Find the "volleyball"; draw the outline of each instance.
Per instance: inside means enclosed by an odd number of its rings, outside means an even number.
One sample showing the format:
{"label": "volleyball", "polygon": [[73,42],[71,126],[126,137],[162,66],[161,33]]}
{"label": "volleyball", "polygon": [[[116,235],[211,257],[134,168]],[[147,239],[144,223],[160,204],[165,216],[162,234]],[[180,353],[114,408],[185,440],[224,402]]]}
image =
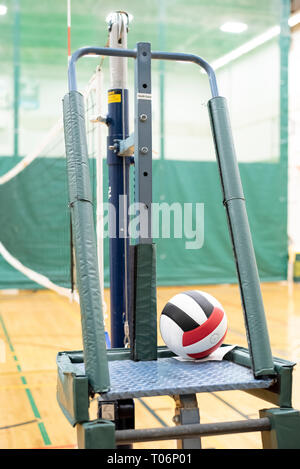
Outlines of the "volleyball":
{"label": "volleyball", "polygon": [[165,306],[160,317],[160,330],[162,338],[169,349],[179,356],[186,358],[192,358],[197,359],[206,357],[214,351],[223,343],[227,330],[227,319],[226,314],[221,304],[211,295],[203,291],[197,290],[190,290],[178,294],[171,298]]}

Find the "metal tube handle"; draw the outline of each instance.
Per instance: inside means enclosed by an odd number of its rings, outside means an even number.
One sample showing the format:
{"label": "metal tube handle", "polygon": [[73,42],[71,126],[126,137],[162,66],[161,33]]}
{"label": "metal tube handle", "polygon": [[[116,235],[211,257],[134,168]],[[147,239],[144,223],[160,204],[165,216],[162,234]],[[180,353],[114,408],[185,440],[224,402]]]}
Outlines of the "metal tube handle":
{"label": "metal tube handle", "polygon": [[[72,54],[69,64],[68,74],[69,78],[69,91],[73,90],[77,90],[76,71],[76,63],[80,57],[92,54],[103,56],[137,58],[137,50],[107,48],[107,47],[100,48],[96,47],[85,47],[77,50]],[[202,58],[194,54],[176,53],[169,52],[151,51],[151,59],[190,62],[195,63],[205,70],[208,76],[212,95],[212,97],[219,96],[215,72],[208,62],[207,62]]]}

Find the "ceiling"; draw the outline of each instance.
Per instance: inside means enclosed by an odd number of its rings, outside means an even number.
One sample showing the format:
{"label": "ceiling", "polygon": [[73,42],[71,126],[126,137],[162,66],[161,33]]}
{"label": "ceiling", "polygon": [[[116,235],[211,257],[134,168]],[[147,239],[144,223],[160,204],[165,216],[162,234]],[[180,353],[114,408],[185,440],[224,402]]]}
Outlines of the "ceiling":
{"label": "ceiling", "polygon": [[[134,18],[130,28],[129,47],[134,48],[137,41],[150,41],[154,50],[164,49],[168,51],[181,51],[199,54],[210,61],[219,57],[278,23],[280,11],[280,0],[132,0],[72,0],[72,50],[87,45],[104,46],[107,40],[106,17],[109,12],[121,9],[132,14]],[[52,66],[67,67],[67,0],[0,0],[8,6],[8,13],[0,18],[0,59],[3,68],[11,65],[17,57],[16,52],[19,46],[21,67],[28,68],[34,65],[47,67]],[[248,25],[248,30],[241,34],[230,34],[220,31],[219,26],[229,20],[242,21]]]}

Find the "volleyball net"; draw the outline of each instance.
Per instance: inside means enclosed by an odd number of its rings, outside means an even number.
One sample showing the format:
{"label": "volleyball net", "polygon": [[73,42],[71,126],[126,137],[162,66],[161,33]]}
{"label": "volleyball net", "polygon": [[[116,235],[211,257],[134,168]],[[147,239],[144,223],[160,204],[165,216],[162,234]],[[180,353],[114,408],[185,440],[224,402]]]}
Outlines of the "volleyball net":
{"label": "volleyball net", "polygon": [[[55,124],[38,144],[33,145],[34,149],[0,177],[0,213],[2,229],[0,235],[0,254],[7,263],[20,274],[20,284],[25,288],[45,288],[72,299],[78,300],[75,271],[73,263],[70,221],[70,213],[68,205],[68,192],[63,123],[62,119]],[[103,137],[101,124],[96,119],[101,113],[101,99],[102,73],[99,66],[84,91],[86,129],[94,207],[101,292],[104,288],[103,269],[103,231],[101,210],[103,197],[102,174],[102,159],[101,142]]]}

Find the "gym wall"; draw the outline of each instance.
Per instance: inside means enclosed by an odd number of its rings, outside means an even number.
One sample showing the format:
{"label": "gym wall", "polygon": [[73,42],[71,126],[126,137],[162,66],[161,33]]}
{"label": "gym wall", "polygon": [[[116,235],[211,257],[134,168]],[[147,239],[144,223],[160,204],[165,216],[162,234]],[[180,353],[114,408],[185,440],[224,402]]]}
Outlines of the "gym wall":
{"label": "gym wall", "polygon": [[[163,64],[156,62],[153,66],[153,147],[154,202],[204,203],[204,244],[198,251],[184,249],[186,239],[156,239],[158,250],[158,284],[185,284],[228,283],[237,281],[218,175],[206,105],[209,98],[207,79],[196,66],[189,64]],[[221,94],[227,97],[231,116],[234,136],[261,281],[275,281],[285,279],[287,274],[288,244],[287,219],[287,92],[288,78],[286,65],[289,47],[289,34],[285,25],[279,35],[216,71]],[[11,48],[5,55],[0,77],[0,174],[4,173],[31,150],[33,142],[39,141],[61,114],[61,100],[67,88],[67,63],[65,47],[65,12],[61,2],[56,1],[57,18],[55,24],[51,20],[50,6],[26,0],[22,2],[21,15],[19,102],[18,155],[14,154],[14,82],[16,67]],[[224,54],[281,22],[286,25],[289,12],[289,0],[246,1],[221,1],[189,2],[189,9],[183,0],[174,1],[171,8],[168,2],[143,1],[143,7],[138,0],[128,2],[128,9],[134,16],[129,36],[129,47],[134,49],[136,41],[150,41],[152,48],[194,53],[202,56],[212,63]],[[86,0],[74,8],[72,50],[88,44],[97,46],[106,44],[104,12],[98,10],[93,2]],[[31,288],[38,287],[0,258],[0,288]],[[41,267],[44,273],[55,280],[61,257],[61,246],[55,249],[57,239],[49,228],[49,237],[45,241],[45,250],[51,252],[51,256],[44,256]],[[233,12],[252,26],[243,39],[221,35],[218,26],[228,19]],[[97,63],[93,57],[81,60],[78,70],[79,84],[83,90]],[[48,199],[49,213],[55,214],[61,206],[61,198],[55,196],[64,190],[64,180],[57,178],[58,187]],[[18,202],[29,225],[35,214],[26,197]],[[35,232],[29,241],[26,237],[18,238],[18,251],[25,251],[39,234]],[[131,73],[129,81],[131,101],[130,114],[133,131],[133,77]],[[2,34],[2,40],[13,34],[13,16]],[[108,60],[103,65],[105,77],[104,90],[109,87]],[[108,286],[108,251],[106,242],[105,251],[105,279]],[[44,24],[42,41],[33,41],[34,34],[41,35],[40,24]],[[107,175],[104,161],[104,197],[107,198]],[[30,13],[34,4],[35,17],[34,24],[29,24]],[[119,9],[120,2],[112,1],[109,10]]]}

